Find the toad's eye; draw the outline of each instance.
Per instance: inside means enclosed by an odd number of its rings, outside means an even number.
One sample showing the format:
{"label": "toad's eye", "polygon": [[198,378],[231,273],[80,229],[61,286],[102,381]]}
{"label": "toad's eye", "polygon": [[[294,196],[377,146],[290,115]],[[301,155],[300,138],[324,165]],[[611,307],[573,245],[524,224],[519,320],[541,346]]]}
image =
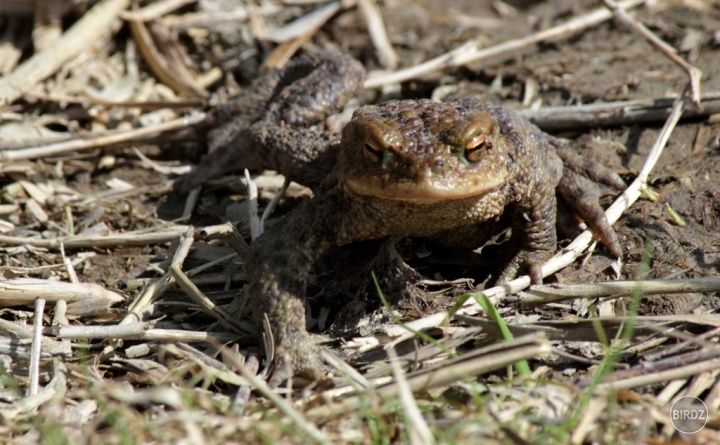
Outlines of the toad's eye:
{"label": "toad's eye", "polygon": [[471,163],[479,162],[487,151],[492,146],[490,142],[486,140],[486,135],[482,133],[477,134],[465,143],[454,147],[453,152],[463,164],[468,165]]}
{"label": "toad's eye", "polygon": [[371,140],[367,140],[364,145],[363,150],[363,154],[366,159],[373,164],[379,164],[383,159],[385,150],[379,148],[375,142]]}
{"label": "toad's eye", "polygon": [[481,134],[478,134],[469,141],[465,146],[464,154],[466,159],[470,162],[478,162],[486,151],[489,145],[486,140],[485,135]]}

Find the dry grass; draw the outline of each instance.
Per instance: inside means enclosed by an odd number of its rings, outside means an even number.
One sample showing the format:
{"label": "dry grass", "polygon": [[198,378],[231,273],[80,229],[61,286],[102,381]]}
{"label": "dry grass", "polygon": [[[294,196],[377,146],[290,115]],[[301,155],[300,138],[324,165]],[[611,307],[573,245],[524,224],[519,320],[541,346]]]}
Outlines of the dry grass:
{"label": "dry grass", "polygon": [[[679,437],[668,414],[671,403],[682,395],[701,396],[711,413],[711,424],[692,437],[698,443],[718,443],[720,396],[720,317],[712,312],[638,316],[637,305],[644,294],[717,293],[718,278],[659,280],[637,281],[528,288],[528,277],[484,291],[503,316],[512,338],[504,337],[471,297],[445,312],[385,324],[374,334],[328,345],[346,355],[346,362],[327,356],[334,369],[331,388],[269,389],[263,381],[267,373],[242,288],[245,278],[238,260],[247,249],[242,236],[259,237],[281,195],[304,193],[273,175],[215,180],[215,188],[241,188],[247,204],[236,204],[250,223],[240,223],[241,236],[231,225],[209,226],[199,231],[185,224],[202,210],[202,196],[190,193],[178,220],[168,222],[157,215],[174,182],[169,177],[187,172],[188,163],[156,160],[170,144],[201,143],[202,107],[231,96],[238,86],[224,77],[219,61],[228,62],[232,39],[268,52],[262,64],[269,68],[284,64],[304,45],[334,44],[321,28],[339,13],[358,10],[367,22],[367,33],[384,71],[371,73],[365,86],[392,90],[397,82],[429,76],[492,57],[509,57],[541,41],[564,39],[612,18],[613,12],[658,45],[622,8],[637,8],[643,1],[613,2],[527,36],[487,46],[483,37],[411,66],[400,63],[377,1],[259,3],[216,12],[187,0],[161,0],[133,10],[127,0],[31,2],[0,1],[7,38],[0,45],[0,178],[3,192],[0,207],[0,308],[0,441],[16,443],[503,443],[666,443]],[[663,105],[664,128],[637,179],[607,212],[613,223],[641,196],[653,167],[685,109],[696,117],[717,112],[717,92],[702,98],[705,112],[688,108],[687,95],[701,102],[699,72],[664,45],[661,49],[689,72],[688,92]],[[546,276],[572,263],[592,244],[592,233],[584,232],[542,270]],[[557,319],[537,321],[516,308],[562,308]],[[516,377],[512,365],[522,361],[532,363],[532,374]],[[612,303],[623,295],[629,303],[624,316],[615,316]],[[516,13],[508,5],[495,1],[499,19]],[[634,115],[612,117],[612,125],[648,118]],[[257,206],[274,196],[261,218]],[[22,53],[31,37],[34,51]],[[567,107],[571,118],[578,119],[578,110]]]}

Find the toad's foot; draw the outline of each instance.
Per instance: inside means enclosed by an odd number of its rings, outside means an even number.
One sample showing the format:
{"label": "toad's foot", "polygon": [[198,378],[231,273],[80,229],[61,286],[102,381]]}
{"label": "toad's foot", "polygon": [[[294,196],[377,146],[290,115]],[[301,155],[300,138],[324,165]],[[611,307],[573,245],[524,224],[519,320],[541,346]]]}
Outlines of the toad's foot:
{"label": "toad's foot", "polygon": [[595,161],[581,156],[565,145],[562,141],[551,137],[549,142],[556,147],[556,152],[563,161],[564,166],[563,175],[557,189],[558,194],[569,207],[592,228],[602,242],[615,257],[622,257],[622,251],[616,234],[599,203],[600,198],[603,194],[600,185],[604,185],[619,191],[625,190],[626,185],[617,173]]}
{"label": "toad's foot", "polygon": [[570,170],[563,171],[563,178],[558,186],[558,193],[564,202],[588,224],[598,236],[600,240],[614,256],[618,258],[622,256],[622,250],[619,241],[615,232],[608,220],[603,209],[599,204],[599,200],[602,194],[597,185],[588,179]]}
{"label": "toad's foot", "polygon": [[542,273],[541,269],[544,263],[551,258],[553,251],[529,250],[523,249],[518,252],[507,264],[500,275],[497,281],[498,285],[507,283],[516,277],[520,271],[526,271],[530,277],[533,284],[542,284]]}
{"label": "toad's foot", "polygon": [[276,347],[274,362],[274,369],[268,383],[273,388],[277,387],[284,382],[295,376],[299,376],[304,377],[312,381],[321,381],[327,376],[328,369],[322,360],[320,345],[315,345],[307,332],[298,333],[282,339]]}

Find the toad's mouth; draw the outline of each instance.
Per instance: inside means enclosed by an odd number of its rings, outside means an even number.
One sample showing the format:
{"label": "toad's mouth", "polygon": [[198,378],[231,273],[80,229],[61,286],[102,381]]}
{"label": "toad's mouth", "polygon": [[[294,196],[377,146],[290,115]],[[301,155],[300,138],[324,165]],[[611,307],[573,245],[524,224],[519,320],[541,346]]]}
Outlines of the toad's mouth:
{"label": "toad's mouth", "polygon": [[356,195],[370,197],[387,200],[404,201],[416,203],[428,204],[450,200],[460,200],[484,195],[496,189],[505,183],[505,177],[500,175],[493,178],[486,178],[481,181],[477,179],[465,179],[459,178],[455,181],[427,180],[417,182],[409,180],[388,182],[380,178],[365,178],[358,180],[347,178],[344,182],[346,190]]}

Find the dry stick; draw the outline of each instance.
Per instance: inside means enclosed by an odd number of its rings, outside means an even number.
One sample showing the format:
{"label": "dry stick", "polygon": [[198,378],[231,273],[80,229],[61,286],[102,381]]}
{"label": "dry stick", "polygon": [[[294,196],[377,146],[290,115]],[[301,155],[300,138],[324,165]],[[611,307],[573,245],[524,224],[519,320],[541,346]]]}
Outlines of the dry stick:
{"label": "dry stick", "polygon": [[71,236],[52,239],[46,239],[8,236],[4,235],[0,235],[0,244],[11,245],[27,245],[52,249],[59,248],[61,244],[66,248],[70,249],[116,247],[119,246],[142,246],[150,244],[165,243],[176,239],[188,230],[188,226],[181,225],[177,225],[166,229],[162,229],[156,232],[146,233],[146,230],[107,235]]}
{"label": "dry stick", "polygon": [[[496,344],[472,351],[448,362],[407,375],[406,380],[412,392],[424,391],[456,382],[460,380],[505,367],[519,361],[538,357],[549,353],[553,350],[545,336],[541,335],[530,335],[500,344]],[[391,382],[344,399],[337,402],[311,409],[306,412],[307,418],[328,420],[354,410],[363,405],[369,397],[377,396],[388,399],[397,397],[399,389],[395,382]]]}
{"label": "dry stick", "polygon": [[121,13],[121,17],[126,20],[148,21],[158,19],[167,14],[188,4],[197,2],[195,0],[174,0],[172,1],[156,2],[135,10]]}
{"label": "dry stick", "polygon": [[676,379],[684,378],[709,371],[714,371],[720,368],[720,358],[691,364],[664,371],[632,377],[621,380],[603,383],[596,386],[596,392],[600,391],[629,389],[641,386],[645,386]]}
{"label": "dry stick", "polygon": [[244,181],[247,186],[248,217],[250,226],[251,240],[257,239],[263,232],[263,227],[260,219],[258,216],[258,187],[252,179],[247,168],[244,172]]}
{"label": "dry stick", "polygon": [[[641,189],[646,185],[648,177],[664,148],[682,113],[686,97],[685,93],[675,101],[673,109],[650,152],[642,169],[634,181],[618,199],[607,209],[606,214],[608,221],[612,224],[639,198]],[[589,229],[582,233],[562,252],[554,257],[542,267],[542,277],[547,276],[573,263],[582,253],[592,241],[593,235]],[[483,293],[496,304],[505,300],[508,296],[516,293],[530,286],[530,277],[522,276],[503,285],[484,290]],[[405,324],[414,330],[432,326],[438,326],[446,321],[448,312],[441,312]],[[471,315],[483,310],[473,299],[469,299],[457,313]],[[389,335],[393,332],[405,332],[407,336],[413,336],[404,326],[390,325],[382,329]]]}
{"label": "dry stick", "polygon": [[[129,307],[129,312],[123,320],[119,324],[126,324],[139,320],[139,314],[147,307],[159,298],[174,282],[172,275],[167,271],[162,277],[151,283],[147,286]],[[171,261],[171,265],[182,265],[186,258],[194,241],[194,230],[192,226],[180,237],[180,242]]]}
{"label": "dry stick", "polygon": [[0,279],[0,307],[23,305],[28,305],[37,298],[42,298],[52,302],[63,300],[70,302],[82,301],[90,304],[91,301],[99,301],[108,306],[126,300],[123,296],[107,289],[95,283],[71,283],[32,278],[12,278],[10,279]]}
{"label": "dry stick", "polygon": [[433,437],[429,427],[422,415],[408,383],[404,372],[399,362],[395,350],[392,346],[386,349],[392,368],[393,374],[397,387],[400,402],[407,420],[406,423],[411,444],[430,444],[434,443]]}
{"label": "dry stick", "polygon": [[232,223],[229,222],[221,225],[209,226],[201,229],[200,233],[203,239],[207,239],[222,238],[235,250],[245,263],[249,257],[250,247]]}
{"label": "dry stick", "polygon": [[31,396],[37,395],[39,391],[39,371],[42,348],[43,326],[43,316],[45,305],[45,300],[41,298],[35,299],[34,324],[34,329],[30,363],[29,376],[30,381],[29,394]]}
{"label": "dry stick", "polygon": [[640,292],[644,295],[653,295],[665,293],[712,292],[720,291],[720,278],[696,278],[694,279],[667,279],[640,281],[615,281],[585,284],[574,284],[544,285],[534,286],[524,295],[510,300],[525,303],[545,303],[580,298],[620,297],[630,295],[634,292]]}
{"label": "dry stick", "polygon": [[690,82],[690,91],[692,100],[696,105],[700,105],[700,80],[702,76],[702,71],[687,62],[677,55],[677,51],[650,31],[641,23],[629,16],[625,10],[624,6],[618,4],[611,0],[602,0],[605,4],[613,13],[618,21],[641,35],[667,57],[687,72]]}
{"label": "dry stick", "polygon": [[60,245],[60,251],[62,260],[69,278],[70,282],[74,284],[79,284],[79,280],[76,273],[74,268],[70,259],[66,256],[64,247],[62,243]]}
{"label": "dry stick", "polygon": [[386,27],[380,10],[375,0],[358,0],[358,6],[365,19],[372,42],[378,53],[378,57],[383,68],[393,70],[397,68],[398,60],[398,56],[393,47],[387,34]]}
{"label": "dry stick", "polygon": [[[168,57],[159,50],[150,32],[144,22],[131,20],[129,26],[132,33],[133,39],[150,69],[153,74],[164,84],[180,95],[195,97],[206,97],[207,93],[196,84],[195,80],[187,67],[181,63],[173,63],[173,59]],[[162,45],[167,49],[168,45]]]}
{"label": "dry stick", "polygon": [[141,322],[134,322],[129,324],[110,326],[71,326],[61,327],[54,332],[57,338],[66,339],[113,339],[174,342],[205,342],[214,341],[223,343],[237,339],[239,335],[223,332],[217,333],[211,332],[168,329],[154,329],[151,323]]}
{"label": "dry stick", "polygon": [[76,139],[43,146],[17,150],[8,150],[0,151],[0,162],[4,162],[38,158],[65,153],[78,150],[84,150],[98,147],[102,147],[122,142],[134,141],[140,138],[158,133],[170,131],[198,124],[204,120],[206,115],[200,113],[159,124],[131,130],[102,135],[98,137],[80,140]]}
{"label": "dry stick", "polygon": [[291,181],[286,178],[283,183],[281,189],[275,194],[270,202],[265,209],[262,216],[260,220],[260,226],[264,227],[267,220],[277,206],[279,202],[285,194],[290,185],[292,181]]}
{"label": "dry stick", "polygon": [[[670,113],[677,96],[664,98],[634,100],[570,106],[544,107],[536,110],[526,109],[518,111],[526,118],[545,131],[574,130],[590,127],[628,125],[646,122],[657,122],[666,120]],[[683,118],[691,118],[704,117],[720,112],[720,91],[703,93],[699,109],[691,105],[684,110]]]}
{"label": "dry stick", "polygon": [[[371,74],[364,84],[365,88],[375,88],[390,83],[396,83],[419,77],[428,72],[461,66],[469,63],[500,56],[511,58],[515,52],[533,44],[550,39],[570,36],[590,27],[595,26],[611,18],[613,14],[606,8],[600,8],[556,27],[550,28],[520,39],[510,40],[482,50],[480,41],[471,41],[445,54],[412,67],[390,73],[375,75]],[[631,8],[644,4],[645,0],[627,0],[620,3],[623,8]]]}
{"label": "dry stick", "polygon": [[301,37],[307,33],[318,29],[340,10],[349,6],[340,1],[336,0],[325,4],[318,7],[282,27],[268,30],[266,38],[271,41],[278,43],[287,42]]}
{"label": "dry stick", "polygon": [[8,75],[0,78],[0,108],[14,101],[30,90],[37,84],[54,73],[67,62],[93,46],[97,48],[104,46],[109,40],[114,29],[113,24],[117,20],[120,13],[128,7],[130,0],[104,0],[97,4],[89,10],[66,32],[52,45],[41,52],[34,55]]}
{"label": "dry stick", "polygon": [[175,279],[179,287],[183,289],[190,298],[206,312],[215,318],[228,328],[240,334],[244,334],[255,331],[249,323],[243,323],[235,321],[232,316],[218,307],[203,294],[188,278],[177,265],[170,266],[170,272]]}

